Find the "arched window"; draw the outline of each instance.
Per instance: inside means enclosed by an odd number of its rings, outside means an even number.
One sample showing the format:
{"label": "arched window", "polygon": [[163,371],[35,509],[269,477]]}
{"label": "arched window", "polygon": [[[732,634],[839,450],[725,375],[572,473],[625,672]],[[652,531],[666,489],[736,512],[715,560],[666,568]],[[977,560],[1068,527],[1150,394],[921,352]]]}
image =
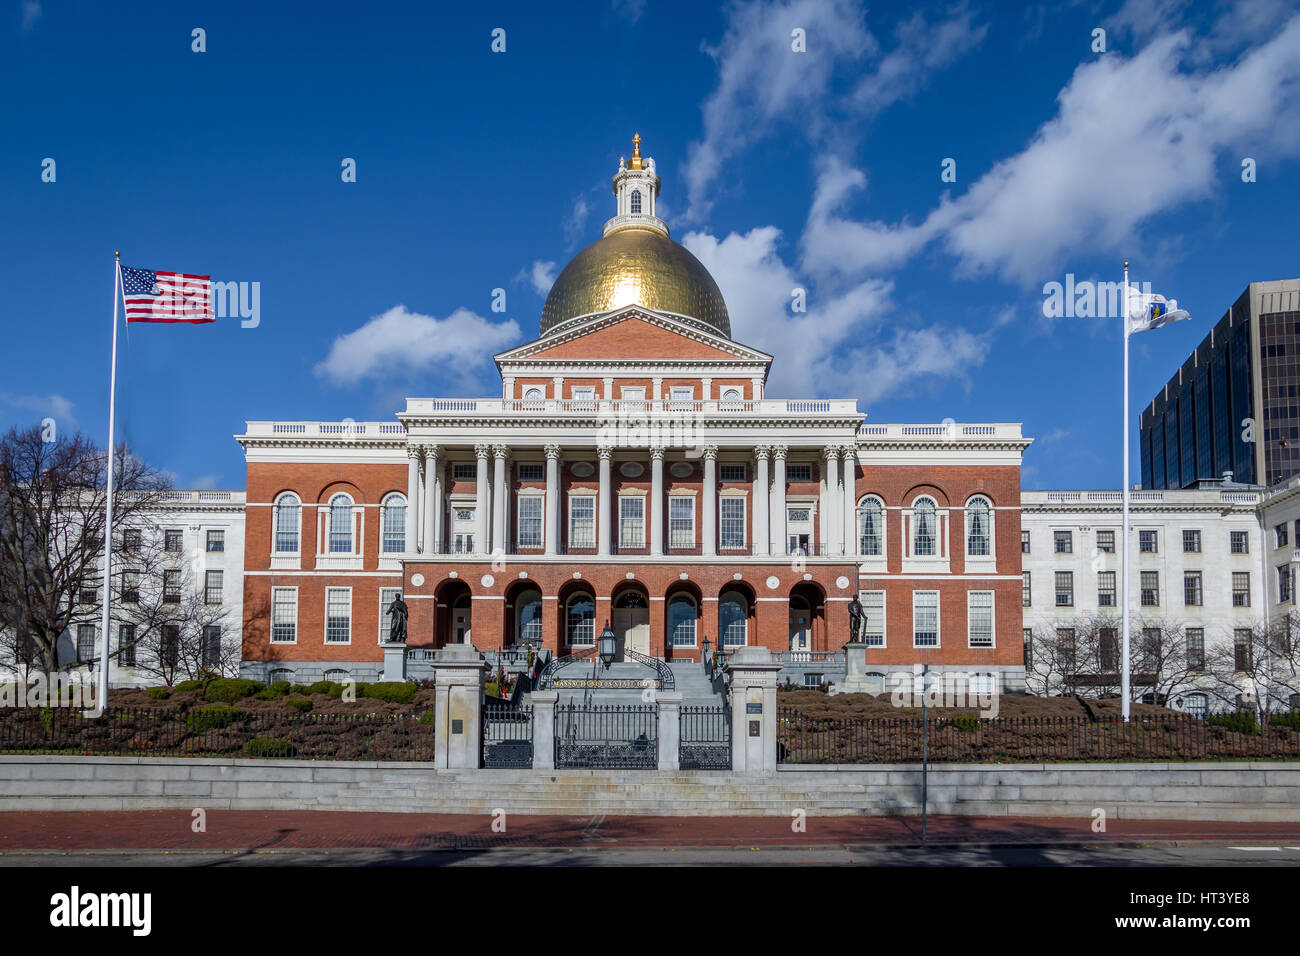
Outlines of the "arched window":
{"label": "arched window", "polygon": [[747,645],[748,604],[743,595],[733,591],[724,594],[719,603],[719,624],[721,644],[724,649]]}
{"label": "arched window", "polygon": [[973,557],[986,557],[990,555],[991,505],[985,497],[977,496],[968,502],[966,508],[966,529],[967,555]]}
{"label": "arched window", "polygon": [[287,491],[277,499],[275,509],[275,552],[283,554],[296,554],[299,550],[300,517],[301,511],[300,501],[296,495]]}
{"label": "arched window", "polygon": [[275,668],[270,671],[268,683],[272,684],[278,681],[287,681],[291,682],[294,675],[292,669],[286,668]]}
{"label": "arched window", "polygon": [[382,552],[386,554],[405,552],[405,529],[407,504],[404,496],[399,493],[392,493],[385,498],[382,505]]}
{"label": "arched window", "polygon": [[525,392],[525,400],[530,401],[539,401],[543,399],[542,389],[535,387],[530,387]]}
{"label": "arched window", "polygon": [[529,644],[540,648],[542,641],[542,598],[539,590],[526,590],[517,599],[515,613],[516,627],[515,642],[516,646]]}
{"label": "arched window", "polygon": [[669,643],[674,647],[694,647],[696,642],[696,624],[697,616],[695,604],[690,598],[684,595],[677,595],[670,600],[668,611]]}
{"label": "arched window", "polygon": [[329,505],[329,529],[328,534],[329,554],[349,554],[353,553],[352,540],[352,517],[353,501],[347,494],[337,494],[331,498]]}
{"label": "arched window", "polygon": [[912,519],[913,529],[913,540],[912,555],[917,556],[934,556],[936,552],[937,514],[935,502],[930,497],[921,497],[914,502]]}
{"label": "arched window", "polygon": [[591,594],[576,594],[569,599],[566,609],[566,641],[569,646],[592,646],[595,642],[595,604]]}
{"label": "arched window", "polygon": [[630,212],[634,215],[639,215],[642,211],[642,202],[640,190],[632,190],[630,202]]}
{"label": "arched window", "polygon": [[345,683],[352,679],[349,670],[341,668],[331,668],[324,671],[324,679],[336,683]]}
{"label": "arched window", "polygon": [[864,557],[881,556],[883,552],[884,534],[884,510],[880,500],[873,497],[865,497],[858,505],[858,514],[859,554]]}

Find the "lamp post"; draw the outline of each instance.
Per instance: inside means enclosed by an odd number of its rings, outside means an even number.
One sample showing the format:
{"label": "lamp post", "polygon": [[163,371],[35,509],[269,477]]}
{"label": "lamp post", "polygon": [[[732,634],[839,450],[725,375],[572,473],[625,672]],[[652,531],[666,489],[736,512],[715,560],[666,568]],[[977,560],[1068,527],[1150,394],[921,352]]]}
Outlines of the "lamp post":
{"label": "lamp post", "polygon": [[608,619],[599,638],[599,657],[607,670],[616,656],[616,638]]}

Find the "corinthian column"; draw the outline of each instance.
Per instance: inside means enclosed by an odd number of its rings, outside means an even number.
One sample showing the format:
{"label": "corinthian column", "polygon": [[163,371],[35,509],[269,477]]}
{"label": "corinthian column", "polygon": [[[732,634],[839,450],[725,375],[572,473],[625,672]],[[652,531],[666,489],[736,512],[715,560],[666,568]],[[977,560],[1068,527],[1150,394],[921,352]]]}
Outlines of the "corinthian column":
{"label": "corinthian column", "polygon": [[493,446],[494,456],[494,474],[492,492],[493,503],[492,514],[492,545],[488,552],[499,550],[505,554],[508,550],[506,531],[509,491],[507,480],[507,458],[509,450],[505,444],[497,444]]}
{"label": "corinthian column", "polygon": [[772,544],[772,553],[778,555],[787,554],[788,544],[786,537],[786,463],[787,445],[774,445],[772,449],[774,464],[774,475],[770,505],[771,521],[770,532]]}
{"label": "corinthian column", "polygon": [[476,496],[474,553],[482,554],[489,552],[489,475],[488,460],[491,453],[491,446],[487,443],[475,444],[476,464]]}
{"label": "corinthian column", "polygon": [[415,553],[418,549],[417,533],[419,527],[418,520],[418,512],[420,501],[420,466],[421,450],[419,445],[407,445],[408,465],[405,526],[404,531],[405,535],[404,552]]}
{"label": "corinthian column", "polygon": [[561,449],[558,444],[548,444],[544,447],[546,458],[546,505],[544,539],[544,553],[548,555],[557,555],[559,536],[560,497],[559,486],[559,461]]}
{"label": "corinthian column", "polygon": [[717,555],[717,521],[716,516],[717,504],[717,455],[718,449],[716,445],[707,445],[703,447],[704,475],[701,523],[702,523],[702,556]]}
{"label": "corinthian column", "polygon": [[824,448],[824,464],[825,492],[821,498],[822,511],[820,523],[821,539],[824,553],[835,553],[839,546],[840,525],[837,519],[839,498],[839,476],[838,467],[839,447],[834,445],[829,445]]}
{"label": "corinthian column", "polygon": [[611,538],[610,529],[612,520],[611,515],[611,463],[613,448],[608,446],[598,448],[599,467],[598,514],[596,520],[598,548],[598,556],[609,556]]}
{"label": "corinthian column", "polygon": [[422,506],[423,540],[423,551],[427,553],[437,553],[441,550],[438,534],[439,528],[438,517],[440,510],[439,452],[438,445],[425,445],[424,450],[424,500]]}
{"label": "corinthian column", "polygon": [[769,523],[769,468],[770,448],[765,445],[758,445],[754,450],[756,464],[752,513],[753,527],[751,537],[754,555],[766,555],[770,553]]}
{"label": "corinthian column", "polygon": [[664,554],[663,527],[664,487],[663,480],[663,463],[665,448],[657,445],[650,448],[652,471],[652,483],[649,520],[651,524],[650,532],[650,553],[654,556],[660,556]]}
{"label": "corinthian column", "polygon": [[858,550],[856,507],[856,475],[857,453],[855,444],[843,445],[841,450],[843,467],[842,496],[842,508],[844,531],[844,554],[856,557]]}

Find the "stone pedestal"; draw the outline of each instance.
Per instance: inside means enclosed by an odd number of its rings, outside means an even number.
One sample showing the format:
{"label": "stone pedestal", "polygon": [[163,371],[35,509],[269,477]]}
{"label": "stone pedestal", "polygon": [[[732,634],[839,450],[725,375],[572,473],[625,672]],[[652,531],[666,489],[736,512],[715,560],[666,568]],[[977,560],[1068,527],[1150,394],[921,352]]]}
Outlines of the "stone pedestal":
{"label": "stone pedestal", "polygon": [[531,696],[533,711],[533,769],[555,769],[555,710],[558,699],[558,691],[534,691]]}
{"label": "stone pedestal", "polygon": [[380,681],[389,682],[406,682],[406,644],[401,642],[384,642],[382,646],[384,653],[384,665]]}
{"label": "stone pedestal", "polygon": [[680,770],[680,726],[682,694],[676,691],[657,691],[656,696],[658,725],[657,729],[658,743],[658,770]]}
{"label": "stone pedestal", "polygon": [[435,766],[440,769],[467,769],[480,767],[482,746],[482,711],[483,677],[488,666],[473,646],[468,644],[449,644],[438,651],[432,664],[435,674]]}
{"label": "stone pedestal", "polygon": [[729,662],[732,678],[732,768],[734,772],[752,775],[774,774],[777,766],[777,723],[776,704],[777,674],[781,667],[768,648],[747,646],[736,649]]}
{"label": "stone pedestal", "polygon": [[830,694],[851,693],[879,693],[880,689],[869,684],[866,672],[866,644],[851,642],[845,645],[846,665],[846,675],[844,680],[833,685],[830,689]]}

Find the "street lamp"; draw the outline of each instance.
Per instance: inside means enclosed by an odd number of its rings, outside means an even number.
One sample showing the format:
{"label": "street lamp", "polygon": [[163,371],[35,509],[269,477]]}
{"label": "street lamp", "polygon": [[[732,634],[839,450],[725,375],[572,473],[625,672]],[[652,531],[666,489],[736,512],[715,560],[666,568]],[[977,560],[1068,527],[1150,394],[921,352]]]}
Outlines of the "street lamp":
{"label": "street lamp", "polygon": [[616,637],[610,626],[608,619],[599,638],[599,656],[607,669],[616,656]]}

